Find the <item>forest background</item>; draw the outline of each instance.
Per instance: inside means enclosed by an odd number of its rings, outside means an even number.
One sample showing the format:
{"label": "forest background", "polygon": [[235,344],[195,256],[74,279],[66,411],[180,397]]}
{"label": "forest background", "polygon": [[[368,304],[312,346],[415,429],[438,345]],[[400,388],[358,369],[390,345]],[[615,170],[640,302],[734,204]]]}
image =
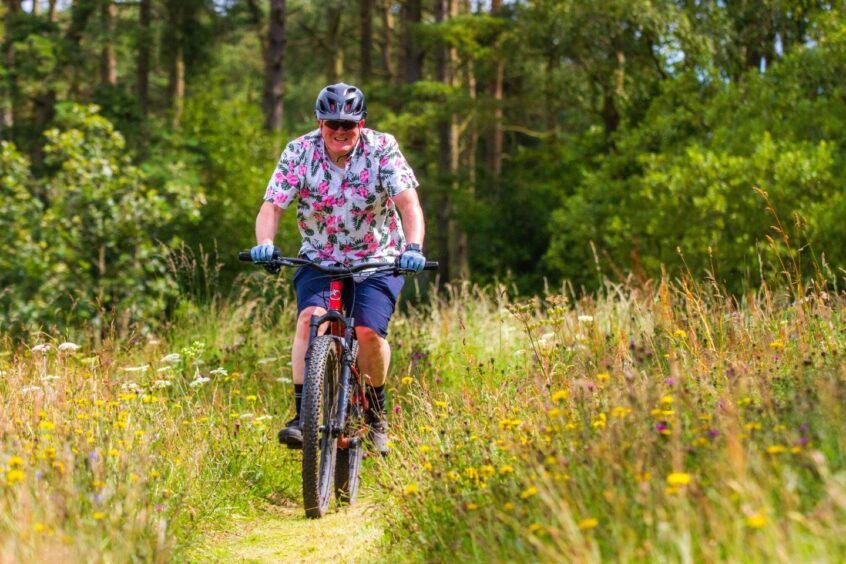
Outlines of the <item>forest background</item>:
{"label": "forest background", "polygon": [[[213,287],[224,293],[241,269],[234,253],[253,244],[253,222],[267,181],[285,142],[314,128],[313,101],[321,86],[343,80],[361,86],[368,96],[368,126],[395,134],[418,176],[428,222],[427,256],[441,262],[440,280],[505,281],[526,295],[568,279],[578,289],[594,290],[606,277],[644,281],[666,272],[709,276],[735,293],[757,288],[782,272],[781,251],[793,248],[794,273],[828,271],[838,278],[846,256],[846,199],[842,185],[846,123],[846,25],[841,2],[774,0],[715,2],[684,0],[533,1],[407,0],[131,0],[3,0],[0,16],[0,246],[0,331],[104,325],[103,312],[117,312],[119,328],[142,327],[176,309],[179,291]],[[180,248],[218,263],[205,282],[179,273],[173,251]],[[293,214],[287,214],[278,244],[292,254],[299,245]]]}

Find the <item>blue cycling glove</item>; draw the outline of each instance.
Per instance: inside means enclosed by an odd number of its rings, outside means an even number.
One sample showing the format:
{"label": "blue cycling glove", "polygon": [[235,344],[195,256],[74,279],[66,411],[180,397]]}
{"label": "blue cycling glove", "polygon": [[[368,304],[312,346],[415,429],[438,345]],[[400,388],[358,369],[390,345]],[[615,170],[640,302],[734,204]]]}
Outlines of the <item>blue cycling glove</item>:
{"label": "blue cycling glove", "polygon": [[425,268],[426,259],[424,255],[422,254],[420,246],[415,244],[409,244],[400,256],[399,265],[401,270],[417,273],[421,272]]}
{"label": "blue cycling glove", "polygon": [[271,244],[261,244],[253,247],[250,252],[251,259],[255,262],[263,262],[268,261],[273,257],[276,247]]}

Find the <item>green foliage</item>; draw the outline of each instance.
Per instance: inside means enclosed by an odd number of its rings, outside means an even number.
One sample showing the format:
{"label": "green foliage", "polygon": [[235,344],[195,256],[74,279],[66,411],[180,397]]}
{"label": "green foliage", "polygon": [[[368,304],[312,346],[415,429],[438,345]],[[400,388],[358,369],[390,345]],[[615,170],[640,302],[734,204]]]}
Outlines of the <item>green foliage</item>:
{"label": "green foliage", "polygon": [[30,180],[27,175],[26,162],[7,144],[3,150],[5,198],[11,210],[3,215],[4,232],[11,233],[25,225],[38,226],[38,233],[18,231],[9,248],[21,248],[22,266],[3,273],[11,277],[23,267],[27,275],[17,274],[18,284],[6,285],[12,306],[0,321],[4,329],[30,329],[40,324],[92,322],[96,326],[104,322],[101,313],[118,314],[119,329],[138,323],[142,326],[158,317],[175,291],[173,280],[166,270],[167,248],[180,240],[167,232],[175,224],[198,221],[203,195],[193,187],[172,181],[156,189],[148,185],[143,173],[131,163],[124,150],[125,140],[98,112],[98,107],[61,106],[58,128],[47,131],[46,162],[52,173],[42,181],[46,187],[43,208],[28,198],[25,189]]}

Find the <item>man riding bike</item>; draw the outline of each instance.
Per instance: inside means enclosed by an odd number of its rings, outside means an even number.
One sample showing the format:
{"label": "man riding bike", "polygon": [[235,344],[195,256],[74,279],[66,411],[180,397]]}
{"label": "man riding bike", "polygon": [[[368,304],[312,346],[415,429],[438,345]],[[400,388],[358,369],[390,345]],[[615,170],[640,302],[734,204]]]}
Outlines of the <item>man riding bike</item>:
{"label": "man riding bike", "polygon": [[[297,219],[302,241],[299,256],[315,262],[347,266],[376,261],[392,264],[398,259],[401,270],[421,272],[426,262],[422,249],[425,230],[424,219],[416,188],[419,184],[393,136],[365,128],[366,106],[363,92],[354,86],[341,83],[324,87],[316,98],[315,107],[318,128],[288,143],[269,182],[256,221],[256,246],[251,249],[251,260],[258,262],[270,260],[276,248],[273,243],[283,211],[297,199]],[[366,377],[369,408],[366,416],[368,435],[376,450],[384,455],[388,453],[388,442],[384,387],[390,361],[390,347],[386,339],[388,324],[404,281],[403,276],[383,272],[354,278],[356,282],[345,287],[344,304],[354,321],[359,346],[358,367]],[[294,449],[302,446],[300,415],[310,318],[327,312],[329,280],[313,269],[301,267],[294,276],[298,308],[298,318],[292,352],[292,360],[296,415],[279,433],[279,441]]]}

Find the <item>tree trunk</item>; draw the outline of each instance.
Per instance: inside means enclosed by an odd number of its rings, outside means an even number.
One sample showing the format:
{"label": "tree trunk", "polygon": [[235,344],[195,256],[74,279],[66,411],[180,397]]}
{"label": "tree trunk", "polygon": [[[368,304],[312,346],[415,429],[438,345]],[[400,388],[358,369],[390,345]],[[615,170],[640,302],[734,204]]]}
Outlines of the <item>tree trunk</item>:
{"label": "tree trunk", "polygon": [[152,39],[152,35],[150,27],[151,21],[151,4],[152,0],[141,0],[139,6],[139,26],[137,60],[137,93],[141,110],[142,116],[146,116],[148,111],[149,101],[149,81],[150,51]]}
{"label": "tree trunk", "polygon": [[328,48],[327,67],[327,79],[329,83],[337,83],[343,74],[343,52],[338,40],[341,28],[341,19],[342,11],[339,9],[330,9],[328,19],[326,33],[326,40],[325,44]]}
{"label": "tree trunk", "polygon": [[414,36],[414,27],[421,22],[422,16],[421,0],[406,0],[402,12],[402,30],[403,62],[404,80],[407,84],[419,81],[422,76],[422,67],[423,53],[417,41]]}
{"label": "tree trunk", "polygon": [[265,115],[265,128],[269,131],[279,130],[282,126],[283,112],[283,96],[284,90],[283,73],[284,51],[286,37],[285,33],[286,5],[285,0],[271,0],[270,5],[267,48],[265,62],[265,82],[263,107]]}
{"label": "tree trunk", "polygon": [[[505,63],[503,54],[499,55],[494,64],[494,77],[490,87],[492,97],[494,103],[493,128],[487,148],[487,168],[495,190],[498,186],[501,173],[504,140],[503,125],[503,90]],[[491,16],[498,16],[501,8],[501,0],[493,0],[491,6]]]}
{"label": "tree trunk", "polygon": [[172,123],[173,127],[179,127],[184,104],[185,80],[184,53],[181,41],[176,47],[172,58],[169,76],[169,89],[170,106],[173,112]]}
{"label": "tree trunk", "polygon": [[[11,139],[11,131],[15,122],[14,100],[13,89],[10,76],[4,77],[2,92],[2,97],[0,111],[0,137],[7,139]],[[5,0],[6,8],[7,8],[4,25],[6,34],[8,34],[10,29],[12,19],[20,10],[20,0]],[[12,41],[7,38],[5,42],[5,50],[4,57],[7,70],[13,68],[15,61],[15,55]]]}
{"label": "tree trunk", "polygon": [[81,68],[82,54],[81,44],[83,31],[96,7],[96,0],[73,0],[71,8],[71,20],[66,33],[66,38],[71,45],[68,50],[69,54],[69,64],[71,77],[69,90],[70,92],[70,98],[76,98],[80,95],[79,90],[79,69]]}
{"label": "tree trunk", "polygon": [[51,22],[56,22],[56,8],[57,0],[49,0],[48,7],[48,17]]}
{"label": "tree trunk", "polygon": [[381,44],[381,50],[382,66],[384,70],[386,81],[391,82],[395,76],[393,58],[393,48],[394,20],[391,10],[391,4],[390,0],[381,0],[380,13],[382,23]]}
{"label": "tree trunk", "polygon": [[40,0],[32,0],[32,5],[31,14],[34,16],[39,16],[41,12]]}
{"label": "tree trunk", "polygon": [[115,32],[115,26],[116,6],[112,0],[101,0],[100,8],[101,14],[101,30],[102,42],[101,61],[101,84],[105,86],[113,86],[117,84],[116,58],[113,43]]}
{"label": "tree trunk", "polygon": [[362,84],[369,82],[372,74],[372,22],[373,0],[359,0],[360,12],[360,76]]}

